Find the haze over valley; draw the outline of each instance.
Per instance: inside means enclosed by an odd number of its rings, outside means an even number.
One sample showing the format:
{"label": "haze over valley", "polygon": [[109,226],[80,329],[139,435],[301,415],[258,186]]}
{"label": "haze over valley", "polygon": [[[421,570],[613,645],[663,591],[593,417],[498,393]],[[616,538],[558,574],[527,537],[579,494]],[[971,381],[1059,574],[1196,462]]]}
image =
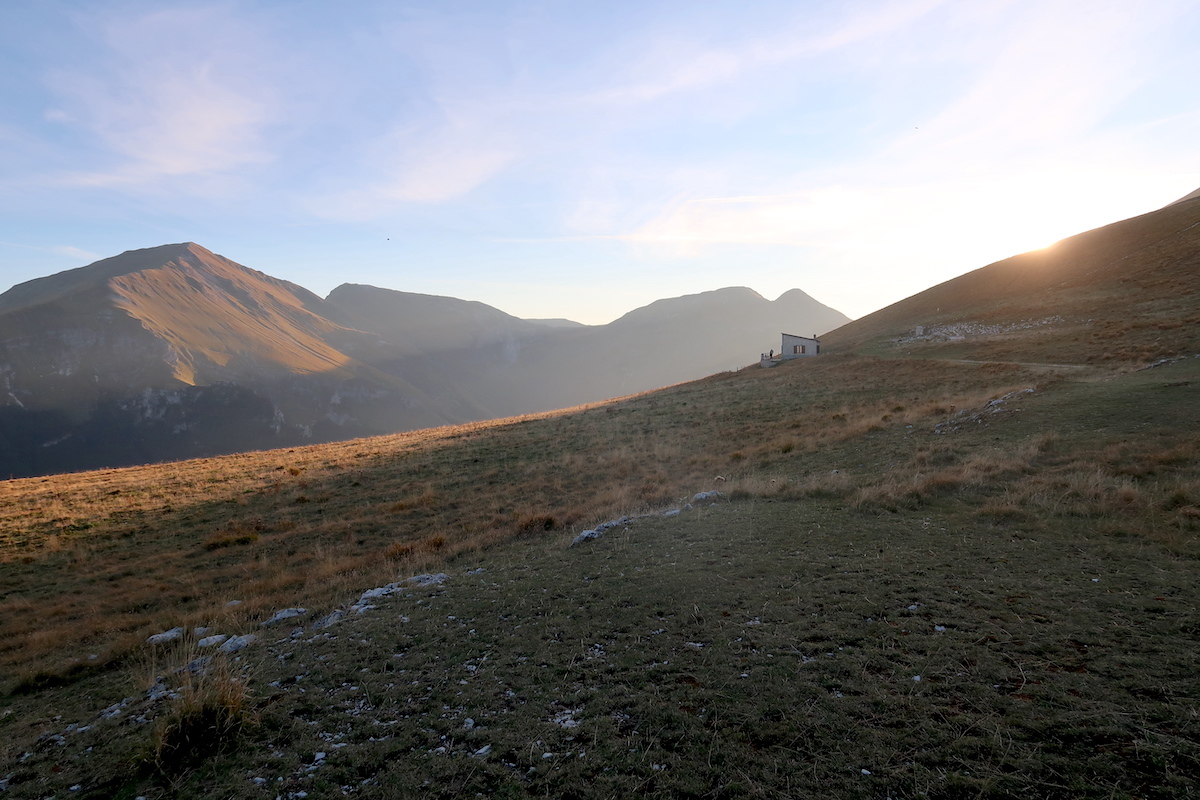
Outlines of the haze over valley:
{"label": "haze over valley", "polygon": [[0,474],[8,476],[122,465],[341,439],[550,410],[647,390],[754,363],[760,351],[777,346],[780,331],[824,332],[849,319],[795,289],[770,302],[747,288],[731,288],[662,300],[601,326],[519,319],[481,303],[350,284],[341,285],[323,299],[301,287],[242,266],[190,242],[129,252],[83,267],[21,284],[0,295]]}

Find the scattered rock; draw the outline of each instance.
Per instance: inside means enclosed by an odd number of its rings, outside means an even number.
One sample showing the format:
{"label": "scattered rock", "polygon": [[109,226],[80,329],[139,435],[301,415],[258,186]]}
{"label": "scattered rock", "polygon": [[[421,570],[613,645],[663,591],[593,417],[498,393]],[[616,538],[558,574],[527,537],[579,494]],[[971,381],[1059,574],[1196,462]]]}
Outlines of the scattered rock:
{"label": "scattered rock", "polygon": [[261,626],[266,626],[288,619],[294,618],[308,613],[307,609],[303,608],[286,608],[278,611],[269,619],[259,624]]}
{"label": "scattered rock", "polygon": [[243,649],[256,641],[258,637],[252,633],[243,635],[231,637],[220,646],[219,652],[224,653],[232,653]]}
{"label": "scattered rock", "polygon": [[627,515],[626,516],[597,525],[594,529],[586,530],[579,534],[572,542],[571,546],[573,547],[589,540],[598,538],[604,533],[613,528],[626,525],[632,521]]}
{"label": "scattered rock", "polygon": [[176,627],[166,631],[148,637],[146,641],[151,644],[157,645],[169,643],[181,639],[185,632],[185,628],[181,627]]}
{"label": "scattered rock", "polygon": [[580,723],[576,716],[582,712],[582,709],[564,709],[553,716],[550,721],[554,724],[567,729],[579,727]]}
{"label": "scattered rock", "polygon": [[202,648],[213,647],[221,644],[226,641],[229,637],[223,634],[215,634],[217,635],[208,636],[199,640],[196,645]]}
{"label": "scattered rock", "polygon": [[173,697],[178,695],[167,686],[163,677],[157,676],[154,683],[147,691],[147,699],[152,703],[167,697]]}
{"label": "scattered rock", "polygon": [[919,326],[912,334],[891,340],[895,344],[909,344],[917,342],[934,342],[961,341],[968,338],[995,336],[1047,326],[1051,326],[1063,322],[1063,317],[1056,315],[1050,317],[1022,320],[1018,322],[990,324],[966,321],[934,326]]}
{"label": "scattered rock", "polygon": [[[409,578],[365,591],[355,603],[350,606],[352,610],[359,614],[376,607],[369,601],[388,596],[413,588],[426,588],[441,585],[451,577],[445,573],[415,575]],[[317,626],[332,624],[340,619],[340,611],[335,611],[320,622]]]}
{"label": "scattered rock", "polygon": [[311,626],[315,629],[320,629],[329,627],[341,621],[345,616],[345,612],[338,608],[315,623]]}
{"label": "scattered rock", "polygon": [[1163,358],[1150,364],[1140,367],[1137,371],[1152,369],[1178,362],[1187,358],[1186,356],[1180,356],[1176,357],[1171,357]]}
{"label": "scattered rock", "polygon": [[435,574],[425,574],[414,576],[404,582],[419,587],[427,587],[440,585],[449,579],[449,575],[445,573],[439,573]]}
{"label": "scattered rock", "polygon": [[1011,409],[1007,407],[1008,402],[1019,396],[1035,392],[1033,388],[1020,389],[989,401],[979,410],[964,409],[957,412],[949,418],[935,425],[932,431],[936,434],[954,433],[959,431],[963,425],[971,423],[983,425],[987,425],[987,415],[993,415],[1003,413],[1012,413],[1021,409]]}
{"label": "scattered rock", "polygon": [[185,671],[191,674],[198,675],[206,675],[208,666],[212,660],[212,656],[201,656],[194,659],[185,666],[181,671]]}
{"label": "scattered rock", "polygon": [[101,711],[99,716],[104,719],[113,719],[120,716],[127,705],[133,701],[133,697],[127,697],[118,703],[108,707]]}
{"label": "scattered rock", "polygon": [[574,547],[592,539],[598,538],[601,534],[593,529],[582,531],[573,541],[570,546]]}
{"label": "scattered rock", "polygon": [[717,490],[712,490],[708,491],[700,492],[693,496],[692,501],[694,503],[706,500],[715,499],[723,496],[723,493]]}

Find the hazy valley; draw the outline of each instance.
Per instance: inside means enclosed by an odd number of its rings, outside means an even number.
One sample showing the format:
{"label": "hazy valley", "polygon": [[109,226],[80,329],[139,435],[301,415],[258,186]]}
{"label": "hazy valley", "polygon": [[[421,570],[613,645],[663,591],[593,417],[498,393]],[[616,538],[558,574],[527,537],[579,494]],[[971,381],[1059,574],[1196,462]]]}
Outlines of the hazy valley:
{"label": "hazy valley", "polygon": [[733,288],[659,301],[601,327],[518,319],[481,303],[346,284],[324,299],[188,243],[128,252],[78,269],[21,284],[0,295],[0,475],[17,476],[133,464],[334,440],[543,411],[644,391],[749,364],[785,330],[823,333],[848,319],[795,289],[771,303],[747,288]]}

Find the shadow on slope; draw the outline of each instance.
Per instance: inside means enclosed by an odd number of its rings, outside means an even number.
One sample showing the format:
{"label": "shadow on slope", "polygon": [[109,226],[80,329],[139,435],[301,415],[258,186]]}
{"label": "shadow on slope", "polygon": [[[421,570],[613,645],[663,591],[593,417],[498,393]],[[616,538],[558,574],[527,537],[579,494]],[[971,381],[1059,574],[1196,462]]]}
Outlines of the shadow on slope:
{"label": "shadow on slope", "polygon": [[[96,711],[127,689],[93,680],[70,691],[13,699],[5,753],[30,752],[9,787],[30,795],[71,787],[256,796],[258,775],[282,792],[334,793],[348,784],[379,796],[646,796],[786,794],[1085,797],[1179,795],[1194,790],[1200,735],[1193,716],[1197,541],[1200,433],[1193,414],[1200,359],[1097,381],[1076,381],[1004,366],[832,357],[721,377],[561,415],[192,463],[160,468],[158,489],[182,501],[162,529],[139,535],[141,547],[162,540],[160,577],[177,561],[193,568],[192,587],[210,584],[206,562],[226,558],[230,573],[256,562],[284,562],[273,595],[234,615],[215,602],[199,614],[197,598],[171,598],[157,623],[210,623],[229,633],[301,601],[310,611],[263,635],[239,667],[254,673],[259,720],[209,761],[184,774],[138,775],[124,768],[147,727],[128,724],[141,700],[103,720]],[[637,521],[569,551],[558,510],[626,487],[625,510],[683,498],[718,466],[735,501]],[[325,629],[310,625],[329,606],[434,564],[452,574],[444,585],[411,588]],[[221,518],[275,520],[289,515],[290,531],[231,529],[188,553],[185,526],[206,530]],[[483,512],[495,536],[486,552],[458,526]],[[383,574],[338,557],[395,548]],[[95,485],[89,491],[109,499],[79,512],[101,521],[113,489]],[[985,398],[1024,385],[1036,389],[997,404]],[[216,581],[222,600],[253,585]],[[592,521],[616,515],[612,505],[589,510]],[[82,493],[53,486],[60,503]],[[651,469],[685,474],[655,482]],[[125,471],[92,476],[120,483]],[[254,487],[274,473],[279,488]],[[87,569],[105,566],[97,547]],[[166,663],[187,663],[185,647]],[[412,535],[385,545],[387,532]]]}

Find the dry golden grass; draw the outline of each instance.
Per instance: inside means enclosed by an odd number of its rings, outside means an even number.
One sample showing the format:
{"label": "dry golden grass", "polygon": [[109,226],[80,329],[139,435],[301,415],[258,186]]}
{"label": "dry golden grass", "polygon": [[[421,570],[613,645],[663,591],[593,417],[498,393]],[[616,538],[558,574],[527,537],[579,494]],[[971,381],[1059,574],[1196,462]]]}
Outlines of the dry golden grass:
{"label": "dry golden grass", "polygon": [[972,454],[947,446],[920,449],[904,464],[859,478],[840,474],[803,486],[775,489],[774,480],[769,490],[793,496],[816,495],[847,497],[849,507],[865,512],[914,510],[948,494],[972,504],[977,515],[1000,523],[1065,518],[1101,519],[1105,530],[1141,536],[1176,549],[1193,546],[1199,529],[1200,480],[1196,479],[1200,463],[1200,436],[1194,431],[1179,431],[1174,440],[1164,445],[1149,441],[1090,447],[1085,444],[1059,449],[1060,437],[1056,434],[1039,435],[1026,442],[1006,442]]}
{"label": "dry golden grass", "polygon": [[241,732],[257,722],[251,687],[251,678],[244,665],[232,662],[228,655],[198,649],[195,636],[187,635],[183,641],[152,649],[136,670],[140,674],[139,689],[147,690],[153,687],[166,695],[166,707],[156,714],[149,742],[140,760],[169,779],[202,760],[234,746]]}
{"label": "dry golden grass", "polygon": [[[757,775],[764,794],[792,793],[796,758],[815,765],[811,787],[843,780],[845,796],[862,792],[859,768],[893,770],[888,785],[906,795],[942,790],[951,751],[964,795],[1021,796],[1059,780],[1063,797],[1182,786],[1196,770],[1193,704],[1191,565],[1200,550],[1200,432],[1194,412],[1200,359],[1085,381],[1020,367],[834,356],[769,370],[752,370],[557,414],[344,443],[146,468],[11,482],[0,487],[14,502],[0,507],[0,664],[17,694],[4,698],[8,761],[34,753],[12,776],[18,792],[41,797],[74,785],[127,796],[256,795],[247,775],[266,776],[279,791],[335,792],[347,776],[380,776],[380,796],[414,796],[449,769],[457,794],[584,795],[616,772],[673,763],[655,796],[698,794],[693,777],[716,747]],[[402,601],[405,614],[350,615],[333,631],[269,629],[268,642],[205,675],[178,670],[196,655],[193,635],[162,649],[145,643],[146,635],[179,625],[242,633],[282,607],[305,606],[314,616],[384,582],[435,569],[452,573],[449,589]],[[616,516],[680,502],[713,487],[740,501],[637,522],[579,550],[563,551],[578,529]],[[541,756],[579,748],[577,734],[546,723],[568,697],[586,697],[588,759],[570,758],[574,776]],[[127,696],[128,714],[48,750],[45,738]],[[315,757],[335,733],[348,743],[308,782]],[[594,797],[644,794],[644,774],[594,793]],[[144,689],[158,675],[180,696],[153,706]],[[127,671],[91,672],[123,662],[147,677],[130,692]],[[1142,620],[1116,633],[1109,620]],[[360,714],[359,697],[385,715]],[[467,758],[494,743],[495,758]],[[706,792],[729,771],[718,763]],[[395,738],[375,739],[384,718]],[[959,752],[966,730],[982,733]],[[998,405],[989,400],[1031,386]],[[128,725],[135,713],[154,724]]]}
{"label": "dry golden grass", "polygon": [[[1186,436],[1070,441],[1036,427],[1004,441],[963,450],[960,436],[931,436],[933,427],[1019,388],[1071,389],[1060,377],[1011,365],[947,363],[834,356],[769,370],[755,368],[651,393],[555,413],[347,442],[162,465],[0,483],[0,670],[28,691],[119,662],[142,648],[145,637],[171,627],[221,624],[226,631],[245,630],[282,607],[329,608],[370,587],[431,568],[460,554],[530,537],[569,537],[596,522],[685,502],[693,493],[718,487],[736,497],[843,498],[847,507],[865,514],[915,508],[948,496],[969,499],[981,517],[1001,523],[1055,514],[1094,516],[1178,547],[1191,540],[1200,500],[1195,469],[1200,443]],[[1063,414],[1076,414],[1079,403],[1070,399]],[[1099,392],[1104,383],[1078,385]]]}
{"label": "dry golden grass", "polygon": [[1019,368],[830,358],[771,370],[750,369],[654,393],[553,413],[332,444],[126,469],[10,481],[0,484],[0,568],[6,589],[0,600],[0,669],[30,689],[119,661],[153,634],[176,625],[203,626],[218,618],[242,629],[285,606],[329,607],[364,589],[418,571],[458,554],[521,537],[572,534],[603,519],[669,506],[714,486],[714,478],[766,475],[845,442],[920,423],[929,424],[957,408],[972,407],[1031,380]]}

